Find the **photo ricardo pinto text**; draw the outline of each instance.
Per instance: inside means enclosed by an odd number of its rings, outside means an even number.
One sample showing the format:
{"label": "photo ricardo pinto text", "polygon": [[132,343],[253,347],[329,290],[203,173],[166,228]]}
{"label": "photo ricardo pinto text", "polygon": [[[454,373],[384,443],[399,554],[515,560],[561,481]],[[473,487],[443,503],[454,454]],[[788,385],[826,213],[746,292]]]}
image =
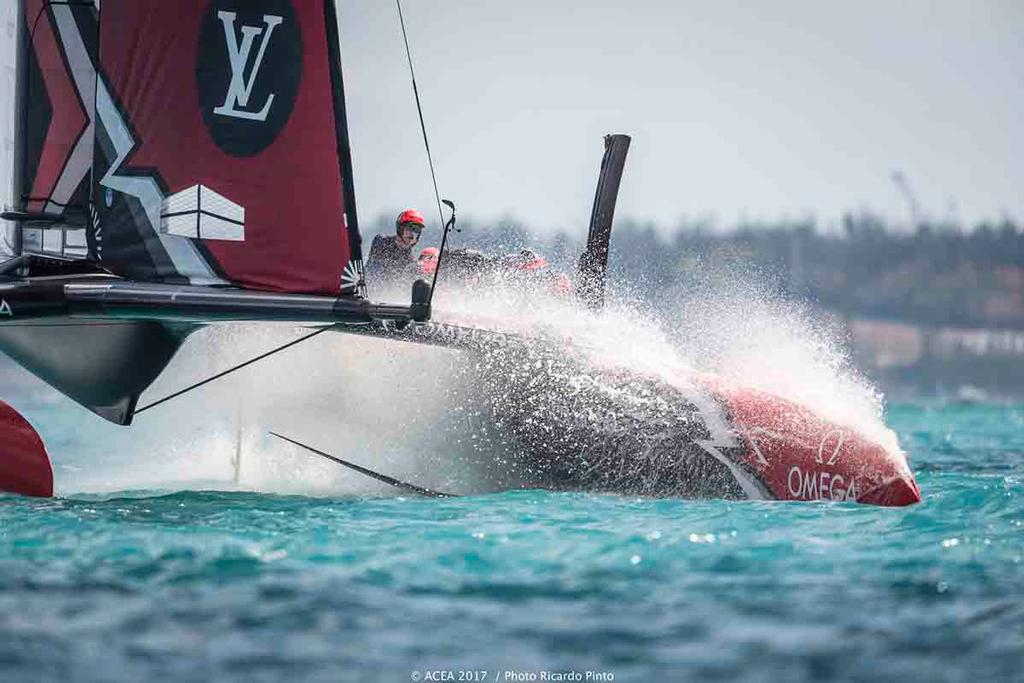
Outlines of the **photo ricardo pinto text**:
{"label": "photo ricardo pinto text", "polygon": [[459,683],[471,682],[476,683],[490,682],[495,683],[528,683],[549,681],[566,682],[610,682],[615,680],[615,674],[609,671],[543,670],[500,670],[496,671],[482,670],[436,670],[412,671],[410,678],[415,683],[426,681],[449,681]]}

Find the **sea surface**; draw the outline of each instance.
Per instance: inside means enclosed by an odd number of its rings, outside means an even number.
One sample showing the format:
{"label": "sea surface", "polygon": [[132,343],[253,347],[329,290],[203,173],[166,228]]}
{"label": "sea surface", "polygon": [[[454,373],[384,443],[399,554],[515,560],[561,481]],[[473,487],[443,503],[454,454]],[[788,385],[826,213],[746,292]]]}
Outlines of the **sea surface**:
{"label": "sea surface", "polygon": [[1024,672],[1024,405],[891,405],[886,416],[911,458],[925,501],[907,510],[850,505],[667,500],[523,491],[460,499],[305,497],[232,492],[129,492],[38,500],[0,496],[0,680],[25,681],[676,680],[1021,680]]}

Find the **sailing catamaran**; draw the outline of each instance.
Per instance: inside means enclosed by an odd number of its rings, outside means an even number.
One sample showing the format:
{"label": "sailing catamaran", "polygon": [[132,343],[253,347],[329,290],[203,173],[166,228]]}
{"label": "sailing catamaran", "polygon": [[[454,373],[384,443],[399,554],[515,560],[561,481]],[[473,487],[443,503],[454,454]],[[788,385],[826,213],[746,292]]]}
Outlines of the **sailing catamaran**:
{"label": "sailing catamaran", "polygon": [[[114,424],[130,426],[141,397],[193,331],[225,321],[281,321],[398,341],[448,346],[479,355],[486,369],[496,333],[431,322],[432,286],[418,280],[408,304],[374,303],[367,298],[347,124],[336,10],[333,0],[68,0],[19,0],[15,205],[6,212],[10,257],[0,263],[0,350],[61,393]],[[545,410],[545,396],[559,394],[551,382],[523,381],[521,373],[496,383],[492,396],[517,397],[496,407],[523,450],[538,463],[536,485],[672,495],[719,495],[738,498],[853,501],[894,505],[916,503],[920,495],[903,456],[782,399],[705,377],[689,378],[698,393],[683,395],[644,378],[617,376],[605,381],[671,395],[672,424],[682,428],[662,446],[674,452],[655,475],[620,465],[638,451],[651,452],[643,420],[664,421],[665,415],[639,412],[626,416],[637,428],[634,437],[612,439],[598,426],[566,416],[562,440],[531,431],[536,420],[516,418],[518,410]],[[575,286],[576,295],[590,308],[601,308],[612,220],[629,137],[608,136],[585,250]],[[32,426],[11,407],[0,401],[0,490],[28,495],[52,495],[53,474],[45,446]],[[528,363],[536,348],[513,338],[511,343]],[[565,360],[577,374],[590,372],[575,360]]]}

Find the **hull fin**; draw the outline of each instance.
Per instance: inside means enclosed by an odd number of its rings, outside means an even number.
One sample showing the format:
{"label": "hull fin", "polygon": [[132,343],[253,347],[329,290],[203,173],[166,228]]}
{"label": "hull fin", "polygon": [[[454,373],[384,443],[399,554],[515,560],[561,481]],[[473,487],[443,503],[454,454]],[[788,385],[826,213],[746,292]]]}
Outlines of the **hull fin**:
{"label": "hull fin", "polygon": [[0,350],[54,388],[108,421],[121,425],[130,425],[138,398],[165,368],[194,326],[172,325],[149,321],[103,321],[56,318],[49,324],[0,326]]}

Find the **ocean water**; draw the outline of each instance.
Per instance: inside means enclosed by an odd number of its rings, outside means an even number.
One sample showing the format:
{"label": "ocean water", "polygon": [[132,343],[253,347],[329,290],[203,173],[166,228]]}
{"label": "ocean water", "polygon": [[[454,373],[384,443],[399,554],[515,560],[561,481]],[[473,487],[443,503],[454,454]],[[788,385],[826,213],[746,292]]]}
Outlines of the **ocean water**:
{"label": "ocean water", "polygon": [[447,501],[400,497],[307,497],[234,492],[126,492],[36,500],[0,496],[0,679],[5,681],[276,680],[616,680],[1021,680],[1024,662],[1024,405],[891,405],[886,416],[911,458],[925,501],[909,509],[886,509],[852,505],[661,500],[523,490]]}

